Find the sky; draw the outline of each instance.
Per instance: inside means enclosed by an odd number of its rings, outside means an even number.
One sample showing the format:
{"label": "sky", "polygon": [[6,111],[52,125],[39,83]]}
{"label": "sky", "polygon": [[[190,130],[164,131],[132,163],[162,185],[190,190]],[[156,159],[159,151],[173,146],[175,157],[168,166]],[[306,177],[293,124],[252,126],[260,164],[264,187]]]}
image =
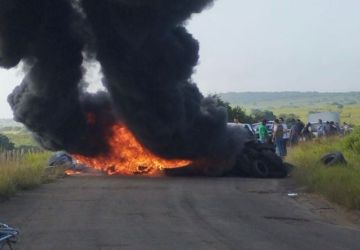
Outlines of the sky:
{"label": "sky", "polygon": [[[228,92],[259,91],[304,91],[337,92],[360,91],[360,1],[356,0],[216,0],[214,5],[200,14],[194,16],[188,24],[188,28],[193,35],[200,43],[200,60],[193,77],[200,89],[205,94]],[[13,69],[9,71],[0,69],[0,118],[12,117],[12,113],[6,100],[7,96],[20,81],[23,76],[20,69]],[[100,80],[95,71],[88,75],[88,79]]]}

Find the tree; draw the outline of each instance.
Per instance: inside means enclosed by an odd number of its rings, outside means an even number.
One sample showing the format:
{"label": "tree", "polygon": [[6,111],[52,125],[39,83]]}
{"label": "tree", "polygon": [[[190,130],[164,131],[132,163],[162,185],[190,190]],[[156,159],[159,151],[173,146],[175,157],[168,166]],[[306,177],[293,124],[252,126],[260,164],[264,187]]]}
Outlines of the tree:
{"label": "tree", "polygon": [[265,119],[268,120],[272,120],[276,119],[276,117],[272,111],[266,110],[263,111],[258,109],[253,109],[251,112],[251,114],[253,118],[254,121],[259,122]]}
{"label": "tree", "polygon": [[216,95],[211,95],[210,97],[216,100],[218,104],[218,106],[222,106],[222,107],[226,108],[228,115],[228,120],[230,120],[230,115],[232,112],[232,108],[229,103],[222,100],[220,96],[215,94]]}
{"label": "tree", "polygon": [[245,110],[244,110],[239,106],[231,107],[230,103],[223,101],[220,96],[216,95],[212,95],[211,97],[217,100],[219,106],[226,108],[228,115],[228,122],[234,122],[235,118],[236,119],[241,123],[251,123],[252,121],[252,117],[247,115],[246,116]]}
{"label": "tree", "polygon": [[2,134],[0,134],[0,150],[13,150],[14,148],[14,143],[11,142],[8,137]]}
{"label": "tree", "polygon": [[283,118],[285,123],[289,126],[291,126],[292,125],[294,120],[296,120],[300,118],[298,115],[292,113],[286,114],[282,113],[284,114],[281,114],[278,116]]}
{"label": "tree", "polygon": [[236,107],[231,108],[229,115],[229,121],[234,121],[236,119],[241,123],[252,123],[252,117],[247,115],[243,109],[239,106],[234,106]]}

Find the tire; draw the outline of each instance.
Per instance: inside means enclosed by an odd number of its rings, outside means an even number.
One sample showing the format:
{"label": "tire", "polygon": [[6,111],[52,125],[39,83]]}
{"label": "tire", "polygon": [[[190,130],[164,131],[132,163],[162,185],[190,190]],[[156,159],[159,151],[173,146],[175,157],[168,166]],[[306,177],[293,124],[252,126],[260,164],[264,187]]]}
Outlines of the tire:
{"label": "tire", "polygon": [[288,171],[281,158],[274,153],[273,151],[268,150],[262,152],[262,155],[266,161],[269,167],[270,172],[268,177],[283,178],[287,176],[288,175]]}
{"label": "tire", "polygon": [[257,149],[260,151],[268,151],[275,152],[275,148],[274,144],[270,143],[262,143],[257,145]]}
{"label": "tire", "polygon": [[330,153],[325,155],[321,158],[321,162],[326,165],[329,166],[331,166],[337,164],[347,164],[347,162],[344,157],[342,153],[340,152],[333,152],[335,153]]}
{"label": "tire", "polygon": [[270,172],[271,174],[270,168],[267,161],[261,158],[259,159],[254,160],[253,164],[252,173],[253,177],[261,178],[265,178],[270,177]]}

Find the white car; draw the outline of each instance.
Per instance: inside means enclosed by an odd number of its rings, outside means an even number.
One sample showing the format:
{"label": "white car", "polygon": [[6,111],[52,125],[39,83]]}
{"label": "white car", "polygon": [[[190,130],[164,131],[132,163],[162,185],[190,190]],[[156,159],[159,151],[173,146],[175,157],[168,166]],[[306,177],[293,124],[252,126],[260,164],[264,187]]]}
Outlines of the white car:
{"label": "white car", "polygon": [[231,127],[232,126],[239,126],[246,129],[247,131],[248,129],[249,134],[253,137],[255,138],[255,131],[252,126],[251,124],[239,123],[234,123],[230,122],[232,123],[227,123],[227,125]]}

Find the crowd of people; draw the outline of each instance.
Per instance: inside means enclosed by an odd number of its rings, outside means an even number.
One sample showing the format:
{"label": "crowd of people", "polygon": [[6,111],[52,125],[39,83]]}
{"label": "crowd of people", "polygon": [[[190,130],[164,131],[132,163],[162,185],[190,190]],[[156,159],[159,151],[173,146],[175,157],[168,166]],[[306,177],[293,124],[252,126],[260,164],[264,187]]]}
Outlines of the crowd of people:
{"label": "crowd of people", "polygon": [[317,124],[313,124],[309,123],[305,124],[299,119],[290,121],[291,126],[288,129],[288,125],[285,123],[283,118],[279,118],[274,121],[271,131],[267,128],[267,121],[263,120],[259,126],[259,142],[264,143],[269,142],[274,144],[276,148],[276,153],[281,157],[286,156],[287,152],[287,146],[292,147],[296,145],[301,141],[307,141],[311,140],[316,137],[320,138],[325,137],[329,137],[339,135],[345,135],[351,132],[352,128],[348,124],[344,122],[342,126],[332,121],[323,122],[320,118]]}

